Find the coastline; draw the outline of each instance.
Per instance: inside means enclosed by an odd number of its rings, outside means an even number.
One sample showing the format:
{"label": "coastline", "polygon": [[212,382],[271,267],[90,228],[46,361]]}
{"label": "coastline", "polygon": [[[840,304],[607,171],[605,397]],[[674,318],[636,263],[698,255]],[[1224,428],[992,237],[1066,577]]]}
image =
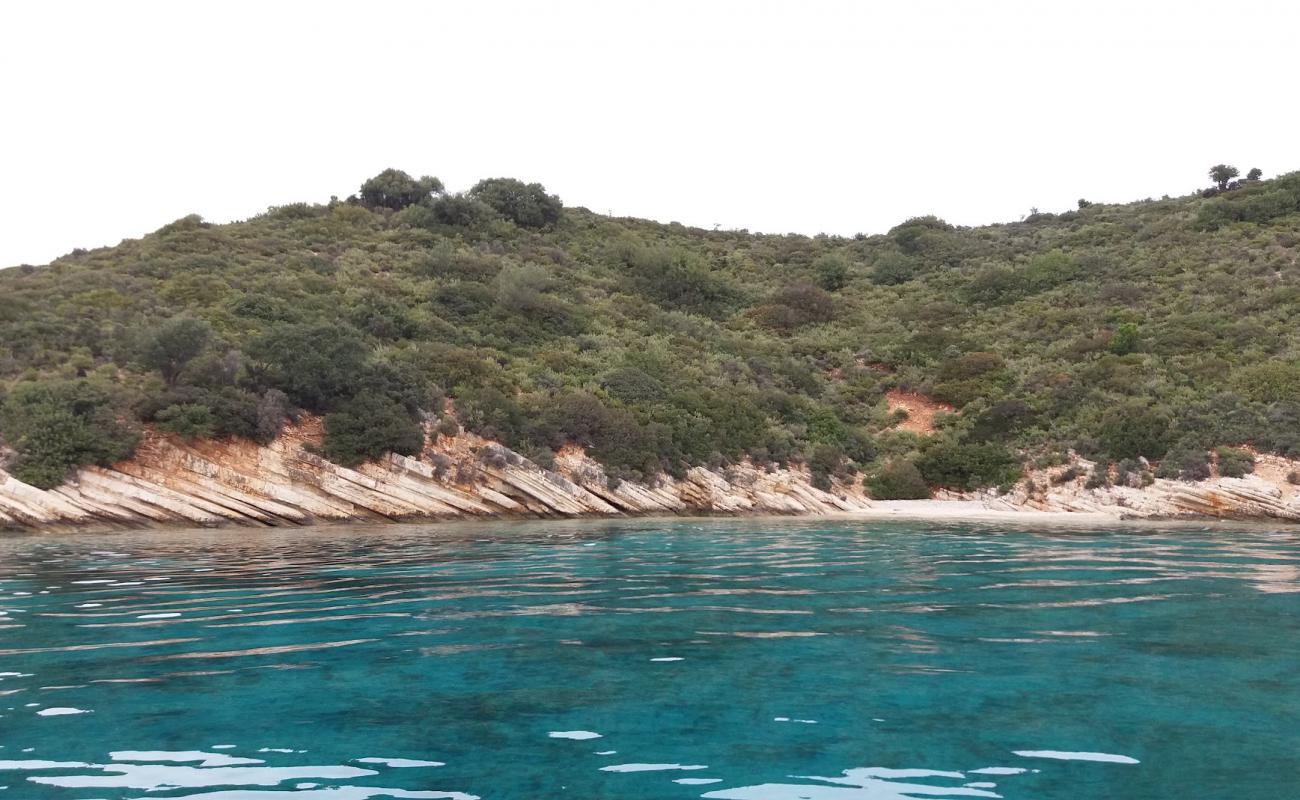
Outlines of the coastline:
{"label": "coastline", "polygon": [[601,519],[668,517],[786,517],[1083,526],[1236,520],[1264,523],[1300,523],[1300,489],[1287,480],[1298,464],[1273,456],[1259,456],[1258,473],[1241,478],[1218,477],[1195,483],[1157,479],[1144,486],[1108,485],[1089,488],[1082,477],[1062,478],[1066,465],[1031,473],[1009,492],[941,493],[934,499],[885,501],[869,499],[855,475],[819,486],[805,467],[760,466],[747,462],[716,469],[693,467],[678,477],[658,475],[644,482],[610,480],[601,465],[576,448],[565,448],[546,469],[497,443],[467,434],[445,436],[429,431],[424,452],[416,457],[394,455],[350,469],[327,461],[312,451],[320,435],[319,421],[307,419],[267,446],[244,440],[185,440],[149,431],[135,458],[107,467],[84,468],[63,485],[44,491],[0,471],[0,531],[61,532],[129,529],[268,528],[347,523],[427,523],[458,520]]}
{"label": "coastline", "polygon": [[1056,511],[1027,508],[1017,509],[993,508],[978,500],[931,499],[922,500],[873,501],[870,507],[862,510],[831,515],[837,518],[878,520],[889,519],[928,521],[974,522],[1022,522],[1078,524],[1115,524],[1130,521],[1123,516],[1097,511]]}

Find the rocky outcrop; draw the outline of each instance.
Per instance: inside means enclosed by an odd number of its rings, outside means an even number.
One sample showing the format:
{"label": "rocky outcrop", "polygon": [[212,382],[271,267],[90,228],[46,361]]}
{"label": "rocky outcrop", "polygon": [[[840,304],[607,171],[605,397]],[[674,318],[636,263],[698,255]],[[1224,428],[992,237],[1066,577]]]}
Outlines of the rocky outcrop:
{"label": "rocky outcrop", "polygon": [[[677,479],[662,474],[645,483],[612,480],[601,466],[576,447],[559,451],[550,469],[544,469],[503,446],[466,433],[450,437],[431,433],[420,457],[395,455],[352,469],[333,464],[313,452],[321,434],[319,420],[306,418],[266,446],[243,440],[189,442],[149,431],[135,457],[110,468],[84,468],[63,486],[47,491],[27,485],[0,469],[0,529],[54,530],[115,527],[251,525],[255,526],[299,525],[331,521],[386,521],[510,517],[557,517],[689,514],[771,514],[818,515],[872,511],[857,481],[835,484],[829,492],[814,487],[808,472],[797,469],[765,469],[746,463],[716,470],[694,467]],[[1067,465],[1031,472],[1011,493],[939,493],[938,498],[965,501],[957,507],[1000,512],[1048,511],[1100,514],[1116,519],[1214,518],[1300,521],[1300,488],[1289,481],[1300,471],[1300,462],[1258,454],[1255,473],[1242,478],[1215,477],[1198,483],[1157,479],[1144,486],[1106,485],[1088,488],[1085,478],[1097,465],[1077,458]]]}
{"label": "rocky outcrop", "polygon": [[[1300,473],[1300,462],[1266,454],[1256,454],[1255,473],[1239,478],[1217,477],[1195,482],[1157,479],[1145,486],[1102,486],[1088,489],[1084,476],[1097,467],[1091,462],[1076,458],[1070,465],[1034,473],[1010,494],[999,497],[985,496],[986,505],[1008,509],[1102,513],[1120,518],[1147,519],[1208,518],[1300,521],[1300,486],[1290,483],[1290,477]],[[1073,469],[1079,476],[1060,481],[1067,469]]]}
{"label": "rocky outcrop", "polygon": [[662,475],[647,484],[609,480],[601,466],[574,448],[559,453],[553,470],[544,469],[500,445],[466,434],[449,437],[432,434],[420,458],[396,455],[352,469],[333,464],[312,452],[320,437],[319,421],[307,418],[266,447],[244,440],[187,442],[151,431],[133,458],[109,468],[86,468],[60,487],[43,492],[0,470],[0,528],[58,529],[104,527],[252,525],[257,526],[298,525],[326,521],[380,521],[512,516],[554,517],[734,513],[818,514],[867,508],[868,502],[857,488],[839,485],[830,493],[813,487],[808,473],[795,469],[767,470],[744,464],[717,471],[694,467],[681,480]]}

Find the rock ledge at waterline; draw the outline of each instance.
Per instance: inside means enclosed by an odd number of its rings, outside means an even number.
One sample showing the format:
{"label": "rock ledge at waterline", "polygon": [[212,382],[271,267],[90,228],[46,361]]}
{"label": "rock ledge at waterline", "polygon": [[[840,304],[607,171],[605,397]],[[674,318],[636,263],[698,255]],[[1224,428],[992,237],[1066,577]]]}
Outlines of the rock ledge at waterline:
{"label": "rock ledge at waterline", "polygon": [[[352,469],[333,464],[310,451],[320,434],[319,420],[307,419],[266,446],[243,440],[191,442],[149,431],[135,456],[110,468],[84,468],[62,486],[43,492],[0,470],[0,528],[51,531],[79,528],[306,524],[331,521],[394,521],[468,518],[742,514],[824,515],[894,510],[898,504],[873,504],[857,482],[836,482],[828,492],[812,486],[810,474],[800,469],[765,470],[746,463],[717,470],[694,467],[680,480],[664,475],[649,483],[609,482],[601,466],[574,448],[558,453],[553,470],[545,470],[498,444],[468,434],[432,437],[420,458],[395,455]],[[1147,487],[1084,489],[1082,479],[1052,486],[1049,473],[1033,475],[1009,494],[942,495],[943,499],[965,500],[957,507],[995,512],[1073,512],[1117,519],[1203,517],[1300,521],[1300,491],[1284,479],[1298,464],[1272,456],[1260,456],[1257,474],[1242,478],[1220,478],[1194,483],[1159,480]],[[1030,485],[1051,485],[1049,492],[1029,493]]]}

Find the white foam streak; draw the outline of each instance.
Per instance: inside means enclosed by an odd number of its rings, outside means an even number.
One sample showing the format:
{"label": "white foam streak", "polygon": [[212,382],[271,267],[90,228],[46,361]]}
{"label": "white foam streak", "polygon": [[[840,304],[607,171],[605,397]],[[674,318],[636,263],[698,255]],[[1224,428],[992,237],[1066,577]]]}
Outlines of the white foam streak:
{"label": "white foam streak", "polygon": [[218,753],[211,753],[200,751],[116,751],[109,754],[111,760],[123,762],[176,762],[180,763],[197,762],[200,767],[215,767],[238,766],[264,764],[264,760],[239,757]]}
{"label": "white foam streak", "polygon": [[103,773],[99,775],[38,776],[29,778],[30,782],[66,788],[127,788],[154,791],[166,788],[195,788],[221,786],[273,786],[285,781],[311,778],[341,780],[376,775],[374,770],[343,766],[265,767],[228,767],[206,768],[187,766],[144,764],[86,765]]}
{"label": "white foam streak", "polygon": [[[436,791],[416,791],[376,787],[354,786],[336,786],[321,788],[297,788],[292,793],[293,797],[314,800],[369,800],[373,798],[393,798],[397,800],[481,800],[478,796],[460,792]],[[286,792],[276,790],[268,791],[235,790],[173,796],[168,800],[284,800]],[[137,797],[130,800],[157,800],[153,797]]]}
{"label": "white foam streak", "polygon": [[892,779],[938,778],[964,780],[965,776],[963,772],[913,768],[898,769],[879,767],[869,767],[846,770],[843,777],[828,777],[806,776],[805,780],[818,781],[836,785],[830,786],[811,784],[783,784],[773,783],[716,790],[701,796],[715,800],[913,800],[918,796],[1000,798],[1001,796],[983,788],[968,786],[946,786],[897,781]]}
{"label": "white foam streak", "polygon": [[1018,750],[1013,753],[1021,757],[1038,758],[1128,764],[1139,764],[1138,760],[1128,756],[1096,752],[1083,752],[1040,750]]}
{"label": "white foam streak", "polygon": [[602,738],[601,734],[595,732],[582,730],[574,730],[570,731],[552,731],[548,733],[549,738],[576,740],[586,740]]}

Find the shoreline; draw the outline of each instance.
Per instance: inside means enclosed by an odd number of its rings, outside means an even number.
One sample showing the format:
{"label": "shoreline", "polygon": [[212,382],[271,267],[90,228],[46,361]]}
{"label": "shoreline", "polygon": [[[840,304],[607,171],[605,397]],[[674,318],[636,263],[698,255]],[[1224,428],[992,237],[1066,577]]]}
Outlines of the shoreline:
{"label": "shoreline", "polygon": [[408,532],[416,528],[444,528],[451,531],[464,527],[478,528],[494,525],[518,526],[533,523],[560,525],[565,524],[635,523],[647,521],[684,522],[763,521],[801,523],[829,522],[834,523],[934,523],[944,525],[995,525],[1016,528],[1177,528],[1181,527],[1250,528],[1267,527],[1280,530],[1300,530],[1295,521],[1268,517],[1230,518],[1190,514],[1174,516],[1121,516],[1099,511],[1058,511],[990,508],[978,500],[927,500],[879,501],[870,508],[822,513],[778,513],[766,511],[670,513],[654,512],[615,514],[548,515],[502,514],[491,516],[450,516],[379,520],[369,517],[312,520],[304,523],[253,528],[234,522],[195,526],[177,522],[146,524],[127,524],[99,521],[75,525],[59,524],[37,527],[0,528],[0,539],[54,536],[156,534],[195,534],[252,533],[270,534],[313,531],[328,532],[349,528],[371,533],[387,530]]}
{"label": "shoreline", "polygon": [[546,469],[495,443],[464,432],[453,437],[430,431],[424,452],[416,457],[392,455],[350,469],[327,461],[310,449],[320,436],[319,420],[305,419],[268,446],[244,440],[186,441],[151,431],[135,457],[108,467],[88,467],[54,489],[37,489],[0,470],[0,531],[59,533],[82,531],[242,528],[286,528],[344,523],[355,525],[487,520],[786,517],[880,521],[897,520],[1024,525],[1108,526],[1152,522],[1295,524],[1300,521],[1300,489],[1288,481],[1300,462],[1260,455],[1256,473],[1243,478],[1215,478],[1197,483],[1156,479],[1149,485],[1088,487],[1080,473],[1062,480],[1065,466],[1030,474],[1008,493],[943,494],[936,500],[870,500],[858,479],[836,478],[820,489],[806,468],[759,466],[746,462],[715,469],[693,467],[677,478],[661,474],[645,482],[609,481],[602,466],[577,448],[565,448]]}

